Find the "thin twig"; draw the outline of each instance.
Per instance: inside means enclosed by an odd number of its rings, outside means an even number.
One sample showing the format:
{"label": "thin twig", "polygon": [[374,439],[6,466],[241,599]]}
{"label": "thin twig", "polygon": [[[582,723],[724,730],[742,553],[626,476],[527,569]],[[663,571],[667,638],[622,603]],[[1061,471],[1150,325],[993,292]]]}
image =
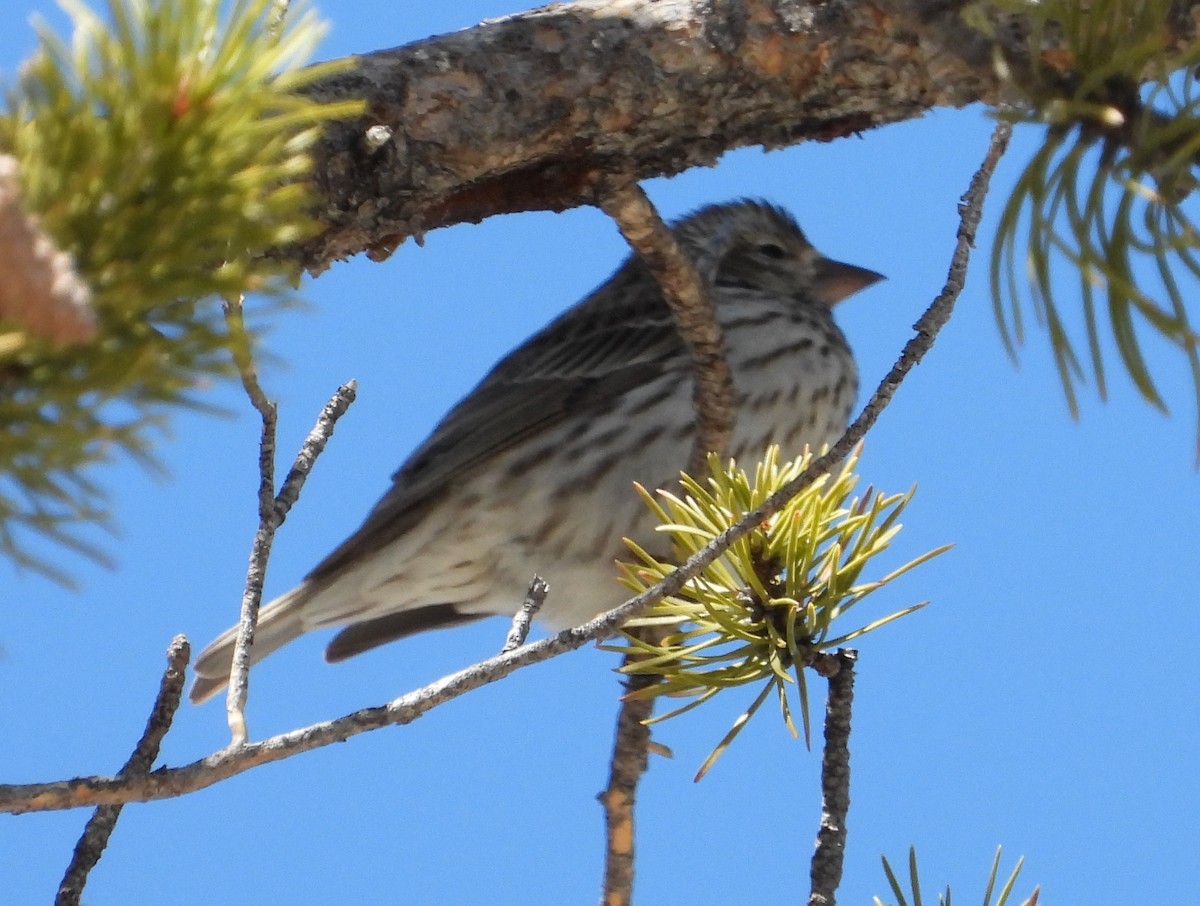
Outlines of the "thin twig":
{"label": "thin twig", "polygon": [[654,674],[634,674],[626,681],[626,693],[619,712],[610,765],[610,776],[606,789],[598,796],[605,813],[606,835],[605,865],[601,906],[627,906],[631,903],[635,858],[635,811],[639,780],[647,769],[651,744],[651,732],[647,722],[653,713],[654,698],[631,698],[631,694],[660,682],[662,677]]}
{"label": "thin twig", "polygon": [[277,407],[266,396],[258,380],[253,361],[249,337],[244,327],[241,300],[225,304],[226,319],[231,333],[234,359],[247,395],[262,420],[259,457],[259,522],[252,546],[240,611],[238,636],[235,645],[226,702],[227,721],[231,731],[231,747],[243,747],[249,738],[245,717],[251,652],[274,534],[298,498],[306,478],[333,432],[337,420],[356,398],[356,382],[350,381],[340,387],[326,404],[302,446],[277,496],[274,481],[276,447]]}
{"label": "thin twig", "polygon": [[310,432],[301,447],[275,499],[275,506],[279,524],[283,523],[292,507],[299,497],[301,490],[317,459],[321,454],[333,433],[338,420],[356,399],[357,381],[351,380],[339,387],[323,408]]}
{"label": "thin twig", "polygon": [[923,358],[949,317],[964,281],[967,263],[979,221],[981,201],[995,165],[1007,144],[1011,129],[1001,122],[994,132],[988,154],[965,197],[957,242],[946,286],[914,326],[916,333],[855,421],[827,454],[816,459],[806,470],[704,547],[658,584],[588,622],[455,672],[382,706],[365,709],[231,750],[225,749],[186,766],[162,769],[144,777],[130,778],[95,776],[32,784],[0,784],[0,812],[18,813],[170,798],[201,789],[262,764],[274,762],[381,727],[411,723],[435,707],[535,663],[540,663],[604,637],[658,600],[674,594],[756,525],[778,512],[789,500],[844,458],[874,424],[912,368]]}
{"label": "thin twig", "polygon": [[[617,224],[620,231],[654,276],[672,313],[676,326],[690,353],[692,362],[693,406],[696,424],[686,470],[696,476],[707,471],[709,452],[722,454],[728,443],[734,419],[734,387],[731,372],[724,357],[722,332],[706,278],[682,248],[640,186],[630,179],[615,178],[605,186],[599,199],[600,206]],[[630,698],[627,694],[622,701],[615,732],[608,785],[600,797],[606,820],[606,860],[602,898],[604,906],[626,906],[631,902],[635,848],[634,810],[638,783],[648,764],[651,735],[646,723],[653,712],[654,698]],[[654,674],[638,674],[627,683],[627,692],[652,686],[661,680]],[[645,630],[634,630],[647,641],[653,641]],[[626,654],[626,665],[638,656]]]}
{"label": "thin twig", "polygon": [[599,197],[599,205],[615,222],[626,240],[648,267],[658,284],[691,355],[693,370],[693,407],[696,417],[696,430],[687,468],[688,474],[699,475],[707,470],[707,458],[710,452],[722,454],[727,445],[734,419],[734,388],[731,372],[724,358],[722,333],[713,301],[704,280],[639,185],[634,181],[613,179]]}
{"label": "thin twig", "polygon": [[234,650],[226,703],[226,714],[231,733],[231,746],[236,748],[245,744],[249,736],[245,720],[251,648],[256,627],[268,560],[275,530],[280,521],[275,502],[274,467],[276,442],[277,408],[266,396],[259,383],[253,362],[249,338],[245,330],[242,311],[242,299],[235,302],[227,301],[225,305],[226,320],[233,340],[234,357],[246,394],[261,417],[258,502],[259,522],[252,546],[239,616],[239,628]]}
{"label": "thin twig", "polygon": [[[173,639],[167,651],[167,663],[154,704],[142,736],[118,776],[123,777],[148,774],[158,755],[162,740],[168,731],[180,703],[185,682],[185,671],[190,655],[190,644],[181,634]],[[123,808],[122,804],[100,805],[92,815],[75,847],[72,859],[60,884],[55,901],[56,906],[78,906],[90,872],[101,858]]]}
{"label": "thin twig", "polygon": [[834,906],[837,889],[841,883],[846,843],[846,821],[850,803],[850,763],[849,742],[857,651],[840,649],[835,655],[839,668],[828,675],[829,685],[825,724],[825,742],[822,760],[822,812],[816,845],[811,864],[812,886],[808,906]]}
{"label": "thin twig", "polygon": [[[856,653],[849,651],[839,651],[840,669],[830,675],[825,731],[826,737],[822,766],[822,817],[811,869],[812,884],[808,906],[834,906],[841,879],[846,838],[846,820],[849,807],[849,735]],[[868,422],[862,433],[874,422],[869,413],[885,406],[901,380],[930,348],[936,335],[948,320],[965,283],[970,254],[982,214],[982,206],[992,174],[1009,141],[1012,125],[1000,120],[994,131],[984,158],[959,206],[960,222],[946,282],[942,291],[915,325],[917,333],[906,345],[900,359],[882,383],[863,412],[848,431],[848,436],[864,421]],[[844,436],[835,449],[848,439]]]}
{"label": "thin twig", "polygon": [[541,576],[534,574],[522,604],[514,616],[504,644],[500,653],[504,654],[524,645],[534,618],[544,603],[549,590],[549,585]]}
{"label": "thin twig", "polygon": [[786,503],[843,460],[865,436],[888,405],[902,382],[931,349],[938,334],[947,322],[964,287],[970,255],[982,214],[982,204],[997,163],[1007,147],[1012,131],[1011,124],[999,120],[994,130],[984,159],[959,205],[960,221],[947,278],[942,290],[914,325],[915,335],[906,342],[897,361],[881,381],[863,409],[835,444],[824,454],[814,460],[802,473],[782,487],[715,540],[712,545],[719,550],[710,556],[707,547],[691,557],[683,567],[689,567],[702,557],[705,565],[720,556],[732,541],[741,537],[750,526],[777,513]]}
{"label": "thin twig", "polygon": [[[457,671],[381,706],[362,709],[351,714],[234,748],[226,748],[185,766],[162,769],[144,777],[130,778],[95,776],[33,784],[0,784],[0,812],[19,813],[171,798],[202,789],[255,767],[345,740],[360,733],[384,727],[411,723],[437,706],[507,676],[524,666],[539,663],[608,636],[617,628],[661,598],[675,594],[701,570],[724,553],[733,542],[774,513],[845,454],[876,419],[916,360],[911,354],[898,363],[890,382],[881,384],[862,415],[828,455],[819,459],[785,488],[745,516],[655,586],[583,624]],[[932,343],[932,335],[922,338],[924,344]]]}

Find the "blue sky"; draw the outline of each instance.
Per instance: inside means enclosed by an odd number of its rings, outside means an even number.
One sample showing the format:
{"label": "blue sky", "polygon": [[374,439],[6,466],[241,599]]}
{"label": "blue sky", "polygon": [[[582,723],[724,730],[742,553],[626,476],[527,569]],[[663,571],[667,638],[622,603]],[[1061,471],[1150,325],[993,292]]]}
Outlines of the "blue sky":
{"label": "blue sky", "polygon": [[[1027,860],[1022,891],[1040,882],[1047,903],[1187,902],[1195,896],[1194,844],[1200,839],[1200,734],[1196,723],[1200,497],[1184,364],[1151,343],[1152,361],[1177,414],[1168,419],[1140,402],[1126,380],[1114,379],[1107,405],[1085,389],[1080,422],[1071,422],[1040,332],[1032,331],[1017,368],[1006,358],[992,317],[985,272],[993,219],[1037,135],[1021,131],[997,176],[971,278],[953,320],[870,436],[861,466],[865,480],[889,491],[920,485],[893,551],[893,564],[948,541],[957,547],[864,605],[874,617],[927,597],[933,606],[861,641],[846,877],[839,901],[864,904],[887,890],[877,859],[918,846],[927,894],[947,882],[973,902],[997,844]],[[416,722],[260,769],[182,799],[128,807],[84,898],[91,906],[164,902],[498,904],[595,902],[601,873],[602,815],[594,798],[605,782],[617,690],[614,656],[588,648],[469,695]],[[337,384],[356,377],[360,392],[277,540],[267,594],[283,593],[360,522],[404,457],[498,357],[609,275],[626,252],[614,227],[596,210],[516,215],[432,233],[379,265],[357,258],[304,285],[308,307],[273,322],[263,383],[280,405],[280,450],[289,459]],[[73,593],[0,563],[0,781],[37,781],[118,770],[141,731],[172,635],[185,632],[197,648],[235,619],[254,525],[258,425],[236,387],[218,386],[205,396],[231,417],[181,416],[157,449],[170,474],[161,480],[126,462],[101,472],[116,506],[115,570],[71,562],[82,589]],[[983,110],[946,111],[834,143],[731,153],[717,166],[646,184],[666,216],[746,194],[788,206],[821,250],[889,276],[838,310],[868,389],[883,375],[944,278],[957,222],[956,203],[983,154],[990,128]],[[642,788],[638,902],[711,904],[801,895],[818,819],[818,761],[765,709],[701,784],[691,783],[697,766],[752,695],[733,692],[657,731],[676,757],[655,760]],[[498,650],[507,624],[497,620],[410,640],[333,667],[320,660],[327,635],[304,637],[254,671],[248,721],[256,739],[384,701]],[[521,9],[518,2],[385,3],[322,3],[333,28],[321,56],[381,49]],[[0,901],[18,904],[50,901],[87,812],[0,817]],[[180,765],[222,747],[229,740],[220,704],[182,708],[161,760]],[[0,38],[0,68],[10,75],[33,41],[17,15]]]}

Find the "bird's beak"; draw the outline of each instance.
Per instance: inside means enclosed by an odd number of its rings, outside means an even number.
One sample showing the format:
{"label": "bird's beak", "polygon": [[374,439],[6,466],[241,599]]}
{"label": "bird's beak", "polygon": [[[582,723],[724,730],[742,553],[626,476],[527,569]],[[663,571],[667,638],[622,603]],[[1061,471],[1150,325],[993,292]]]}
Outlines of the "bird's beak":
{"label": "bird's beak", "polygon": [[883,275],[868,269],[826,258],[821,258],[816,261],[815,274],[816,297],[823,303],[831,307],[852,295],[884,279]]}

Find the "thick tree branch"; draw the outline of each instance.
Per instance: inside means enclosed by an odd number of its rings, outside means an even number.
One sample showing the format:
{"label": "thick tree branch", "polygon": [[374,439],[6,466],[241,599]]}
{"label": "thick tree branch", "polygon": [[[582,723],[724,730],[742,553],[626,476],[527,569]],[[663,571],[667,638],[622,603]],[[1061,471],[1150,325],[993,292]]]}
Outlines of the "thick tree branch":
{"label": "thick tree branch", "polygon": [[596,201],[601,181],[616,171],[638,180],[713,164],[726,150],[755,144],[774,149],[811,139],[825,141],[890,122],[914,118],[932,108],[995,100],[998,88],[987,39],[963,23],[956,0],[675,0],[668,2],[577,0],[482,23],[474,28],[357,58],[357,68],[319,84],[312,93],[323,99],[364,98],[367,116],[331,125],[318,151],[318,184],[324,196],[320,215],[328,229],[296,252],[308,268],[319,272],[332,261],[364,251],[384,258],[404,239],[438,227],[522,210],[560,210]]}
{"label": "thick tree branch", "polygon": [[[637,180],[714,164],[728,149],[759,145],[772,150],[810,140],[825,141],[896,121],[915,118],[936,107],[998,102],[1003,85],[992,64],[996,45],[1016,74],[1029,69],[1025,19],[974,3],[976,17],[987,17],[996,42],[965,22],[966,0],[576,0],[489,21],[470,29],[359,57],[355,69],[319,83],[310,93],[323,100],[364,99],[367,115],[331,125],[317,151],[323,233],[290,252],[314,273],[360,251],[383,259],[407,238],[444,226],[525,210],[560,210],[596,202],[602,181],[615,171]],[[1200,0],[1178,0],[1165,27],[1167,43],[1179,48],[1200,36]]]}
{"label": "thick tree branch", "polygon": [[965,282],[966,269],[991,175],[1012,134],[1010,125],[999,123],[984,160],[960,206],[961,219],[946,285],[915,325],[916,335],[907,342],[899,359],[874,392],[864,409],[834,446],[799,475],[687,561],[661,583],[587,623],[468,667],[382,706],[360,710],[346,716],[217,753],[186,766],[163,769],[141,777],[88,777],[44,783],[0,785],[0,812],[18,813],[169,798],[200,789],[255,767],[345,739],[371,729],[412,722],[436,706],[503,677],[524,666],[546,660],[611,634],[615,628],[665,596],[672,595],[752,528],[781,509],[793,497],[844,458],[875,423],[907,375],[926,354],[949,317]]}

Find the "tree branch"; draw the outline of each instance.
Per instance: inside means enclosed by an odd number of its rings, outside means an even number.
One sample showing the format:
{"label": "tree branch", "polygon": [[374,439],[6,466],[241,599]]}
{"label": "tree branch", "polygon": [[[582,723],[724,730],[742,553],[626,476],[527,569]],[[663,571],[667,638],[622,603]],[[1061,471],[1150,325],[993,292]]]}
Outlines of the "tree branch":
{"label": "tree branch", "polygon": [[696,429],[687,467],[689,474],[698,475],[708,470],[707,457],[710,452],[722,455],[732,430],[734,415],[734,384],[724,355],[722,334],[714,303],[707,288],[713,275],[699,275],[695,264],[685,253],[640,186],[628,179],[614,178],[606,183],[597,203],[617,224],[623,236],[647,266],[661,290],[692,359],[693,407],[696,419]]}
{"label": "tree branch", "polygon": [[356,380],[350,380],[340,386],[322,409],[313,427],[305,439],[275,499],[275,506],[280,525],[285,520],[292,507],[298,499],[304,483],[333,433],[337,422],[355,400],[357,392]]}
{"label": "tree branch", "polygon": [[[310,92],[321,100],[364,99],[367,115],[330,126],[317,150],[322,234],[287,252],[314,273],[361,251],[384,259],[405,239],[439,227],[527,210],[562,210],[596,201],[598,185],[617,168],[636,180],[679,173],[694,166],[710,166],[730,149],[758,145],[772,150],[810,140],[825,141],[886,124],[916,118],[936,107],[998,102],[1004,84],[992,65],[997,47],[1013,72],[1030,69],[1027,18],[966,0],[574,0],[484,22],[474,28],[360,56],[354,69],[319,83]],[[1177,49],[1200,37],[1200,0],[1177,0],[1164,27],[1164,43]],[[962,11],[969,5],[989,35],[968,25]]]}
{"label": "tree branch", "polygon": [[[146,775],[157,758],[162,741],[170,727],[181,700],[185,679],[185,671],[190,655],[190,645],[184,636],[176,636],[168,647],[166,668],[146,727],[132,754],[118,774],[119,778]],[[89,874],[102,856],[122,810],[122,804],[100,805],[87,823],[83,833],[76,845],[71,862],[60,885],[55,902],[56,906],[78,906]]]}
{"label": "tree branch", "polygon": [[[993,70],[990,40],[964,23],[959,3],[942,0],[757,0],[753,2],[577,0],[488,21],[470,29],[359,57],[352,71],[327,79],[310,91],[319,100],[366,99],[366,116],[330,125],[317,151],[321,217],[328,229],[291,253],[313,272],[361,251],[381,260],[406,239],[439,227],[524,210],[562,210],[597,200],[605,180],[616,168],[636,180],[711,165],[727,150],[753,145],[774,149],[813,139],[823,141],[921,115],[933,107],[995,101],[1000,83]],[[1019,60],[1024,44],[1014,36],[1006,57]],[[997,29],[1001,41],[1017,31]]]}
{"label": "tree branch", "polygon": [[[616,222],[625,239],[645,263],[659,286],[692,359],[693,407],[696,427],[686,469],[690,475],[706,473],[708,453],[724,454],[734,422],[734,382],[725,358],[722,332],[709,289],[716,274],[700,274],[640,186],[627,177],[617,176],[603,183],[598,204]],[[599,797],[606,814],[606,854],[602,901],[607,906],[624,906],[631,902],[635,849],[635,808],[638,784],[648,765],[651,734],[647,723],[655,706],[653,698],[630,698],[629,694],[660,682],[660,676],[640,673],[628,679],[616,726],[608,786]],[[661,641],[662,631],[633,630],[648,642]],[[720,260],[718,250],[713,249],[711,259]],[[637,656],[628,653],[626,663]]]}
{"label": "tree branch", "polygon": [[[662,681],[656,674],[635,674],[625,681],[626,695],[622,702],[618,717],[610,766],[609,782],[598,798],[604,810],[606,835],[605,864],[601,902],[602,906],[628,906],[632,901],[635,855],[635,810],[638,785],[647,768],[651,739],[651,730],[647,723],[653,712],[654,698],[630,698],[630,694]],[[626,664],[631,656],[626,655]]]}
{"label": "tree branch", "polygon": [[253,361],[249,338],[244,327],[241,299],[227,302],[225,306],[226,320],[234,340],[233,354],[243,387],[250,401],[261,417],[259,454],[258,525],[253,542],[239,615],[238,632],[234,650],[226,701],[226,715],[231,734],[231,746],[236,748],[247,742],[248,732],[245,720],[245,708],[248,696],[250,653],[254,638],[271,546],[276,528],[282,521],[275,506],[274,469],[276,446],[277,407],[266,396],[259,383]]}
{"label": "tree branch", "polygon": [[549,591],[549,585],[541,576],[534,574],[522,604],[514,616],[500,653],[504,654],[514,650],[525,644],[533,620],[544,603]]}
{"label": "tree branch", "polygon": [[[341,386],[323,408],[314,427],[303,444],[278,494],[275,490],[275,472],[277,407],[266,396],[258,380],[250,344],[251,340],[244,327],[241,299],[225,303],[226,321],[233,339],[231,349],[247,397],[261,417],[258,502],[259,522],[252,545],[241,606],[226,701],[227,721],[231,731],[231,747],[243,746],[249,737],[244,715],[248,692],[250,657],[274,534],[298,498],[306,478],[333,432],[337,420],[355,399],[356,385],[353,380]],[[277,11],[281,17],[286,10],[285,5]]]}
{"label": "tree branch", "polygon": [[94,776],[44,783],[0,785],[0,812],[18,813],[170,798],[200,789],[255,767],[336,742],[379,727],[410,723],[440,704],[506,676],[524,666],[546,660],[605,636],[654,602],[675,593],[758,523],[779,511],[794,496],[843,459],[875,423],[907,375],[926,354],[949,317],[963,286],[989,180],[1010,136],[1012,127],[1003,122],[997,124],[984,160],[961,204],[957,241],[945,287],[914,326],[916,332],[855,421],[827,453],[815,460],[807,469],[689,559],[662,582],[591,621],[453,673],[389,703],[211,755],[187,766],[160,769],[152,774],[135,778]]}
{"label": "tree branch", "polygon": [[824,671],[829,683],[825,725],[825,742],[822,760],[822,812],[816,847],[811,862],[811,891],[807,906],[834,906],[842,877],[846,842],[846,821],[850,803],[850,785],[849,742],[857,651],[840,649],[830,660],[837,668],[831,672]]}

